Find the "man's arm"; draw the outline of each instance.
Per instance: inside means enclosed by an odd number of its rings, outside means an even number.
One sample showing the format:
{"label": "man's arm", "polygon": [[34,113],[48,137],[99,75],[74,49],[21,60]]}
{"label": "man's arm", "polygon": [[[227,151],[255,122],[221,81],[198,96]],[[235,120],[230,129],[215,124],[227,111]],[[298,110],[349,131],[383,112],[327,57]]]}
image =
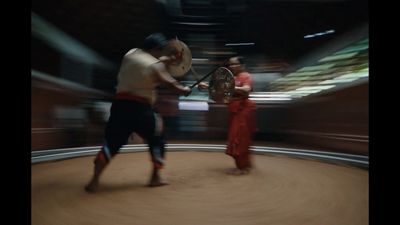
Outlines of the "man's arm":
{"label": "man's arm", "polygon": [[204,90],[209,88],[209,84],[208,84],[204,82],[200,82],[198,85],[198,87],[200,90]]}
{"label": "man's arm", "polygon": [[235,86],[235,92],[247,94],[249,94],[251,90],[251,87],[249,85],[245,85],[241,87]]}
{"label": "man's arm", "polygon": [[241,87],[235,86],[234,93],[239,96],[244,97],[248,97],[251,90],[251,87],[247,85],[245,85]]}
{"label": "man's arm", "polygon": [[167,85],[175,90],[180,94],[187,96],[191,93],[191,89],[188,87],[181,85],[177,80],[172,77],[166,69],[164,63],[160,62],[152,65],[152,68],[158,80],[162,83]]}

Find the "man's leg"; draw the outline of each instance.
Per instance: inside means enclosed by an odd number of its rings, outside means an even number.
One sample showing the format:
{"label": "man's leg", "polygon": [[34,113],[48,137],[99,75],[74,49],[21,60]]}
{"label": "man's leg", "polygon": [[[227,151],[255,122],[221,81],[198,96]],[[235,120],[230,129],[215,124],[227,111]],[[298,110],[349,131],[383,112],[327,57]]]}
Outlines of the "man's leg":
{"label": "man's leg", "polygon": [[250,154],[248,153],[243,153],[235,158],[236,165],[238,169],[243,173],[241,174],[246,174],[251,171],[250,170],[252,166],[251,165],[250,158]]}
{"label": "man's leg", "polygon": [[167,185],[168,183],[162,180],[160,176],[160,170],[163,169],[165,163],[164,160],[165,148],[165,144],[162,138],[159,137],[155,137],[149,144],[150,153],[152,158],[153,167],[152,174],[150,179],[149,186],[152,187]]}
{"label": "man's leg", "polygon": [[248,174],[249,172],[252,167],[251,158],[250,160],[251,154],[249,150],[251,142],[247,139],[245,135],[244,134],[243,139],[238,146],[237,146],[239,154],[234,156],[233,157],[235,161],[236,169],[231,171],[231,174],[237,175]]}
{"label": "man's leg", "polygon": [[152,172],[148,186],[153,187],[162,186],[168,184],[160,178],[160,171],[165,165],[165,149],[164,130],[162,118],[155,112],[151,112],[145,115],[144,123],[137,132],[142,137],[147,140],[149,147],[149,152],[151,156],[151,160],[153,165]]}
{"label": "man's leg", "polygon": [[96,191],[99,185],[99,179],[104,170],[114,156],[118,153],[120,149],[127,141],[131,132],[126,129],[110,129],[109,126],[106,130],[106,141],[103,145],[102,149],[98,153],[94,161],[94,172],[92,177],[89,183],[85,187],[85,191],[92,192]]}
{"label": "man's leg", "polygon": [[106,146],[103,146],[101,150],[98,153],[94,161],[94,172],[92,177],[89,183],[85,186],[85,190],[88,192],[93,192],[97,190],[99,183],[99,178],[105,167],[108,165],[109,161],[109,157],[106,156],[105,150]]}

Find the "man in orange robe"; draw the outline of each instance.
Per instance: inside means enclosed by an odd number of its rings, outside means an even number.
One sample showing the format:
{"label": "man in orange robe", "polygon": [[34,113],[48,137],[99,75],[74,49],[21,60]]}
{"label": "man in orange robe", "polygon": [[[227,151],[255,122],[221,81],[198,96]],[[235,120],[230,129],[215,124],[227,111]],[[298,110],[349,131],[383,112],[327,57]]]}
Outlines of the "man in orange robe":
{"label": "man in orange robe", "polygon": [[235,81],[235,90],[233,96],[228,104],[228,108],[230,113],[229,120],[229,127],[227,148],[226,153],[235,159],[236,168],[230,172],[234,174],[247,174],[252,166],[250,152],[250,147],[252,143],[252,139],[253,135],[256,130],[256,106],[255,102],[249,99],[249,94],[253,88],[253,83],[251,75],[245,69],[243,59],[242,57],[231,57],[228,62],[228,67],[233,73]]}
{"label": "man in orange robe", "polygon": [[[256,106],[255,102],[249,99],[249,94],[253,88],[253,83],[251,75],[245,69],[243,58],[239,56],[229,59],[227,66],[234,76],[235,82],[235,87],[233,95],[228,104],[229,114],[229,123],[228,140],[226,154],[232,156],[235,160],[236,167],[228,173],[240,175],[241,174],[247,174],[250,170],[252,166],[250,152],[250,147],[252,143],[252,139],[253,135],[256,130]],[[208,84],[204,82],[199,82],[199,88],[202,89],[210,88]]]}

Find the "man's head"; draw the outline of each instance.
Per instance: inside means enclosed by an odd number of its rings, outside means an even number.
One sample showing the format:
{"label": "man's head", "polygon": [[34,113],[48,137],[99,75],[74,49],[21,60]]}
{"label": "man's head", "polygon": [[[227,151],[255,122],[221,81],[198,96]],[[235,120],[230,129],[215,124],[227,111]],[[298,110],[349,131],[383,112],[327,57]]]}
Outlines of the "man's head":
{"label": "man's head", "polygon": [[163,34],[159,33],[154,33],[145,38],[145,39],[141,47],[144,50],[151,53],[160,54],[163,49],[167,46],[169,42],[165,36]]}
{"label": "man's head", "polygon": [[231,70],[234,75],[236,75],[241,72],[245,70],[244,64],[244,60],[243,57],[239,56],[235,56],[237,57],[231,57],[228,61],[227,65],[229,70]]}

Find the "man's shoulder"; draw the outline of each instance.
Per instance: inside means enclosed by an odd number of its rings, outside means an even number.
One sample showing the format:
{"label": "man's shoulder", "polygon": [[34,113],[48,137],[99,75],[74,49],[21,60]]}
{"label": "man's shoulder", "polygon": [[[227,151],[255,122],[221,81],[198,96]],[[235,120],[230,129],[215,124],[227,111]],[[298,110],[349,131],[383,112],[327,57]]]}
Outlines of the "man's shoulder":
{"label": "man's shoulder", "polygon": [[130,61],[135,61],[139,63],[152,64],[158,62],[159,60],[150,54],[140,49],[136,48],[130,50],[124,55],[124,59],[126,59]]}
{"label": "man's shoulder", "polygon": [[137,53],[139,49],[138,48],[134,48],[130,50],[124,55],[127,56],[133,54],[136,52]]}

